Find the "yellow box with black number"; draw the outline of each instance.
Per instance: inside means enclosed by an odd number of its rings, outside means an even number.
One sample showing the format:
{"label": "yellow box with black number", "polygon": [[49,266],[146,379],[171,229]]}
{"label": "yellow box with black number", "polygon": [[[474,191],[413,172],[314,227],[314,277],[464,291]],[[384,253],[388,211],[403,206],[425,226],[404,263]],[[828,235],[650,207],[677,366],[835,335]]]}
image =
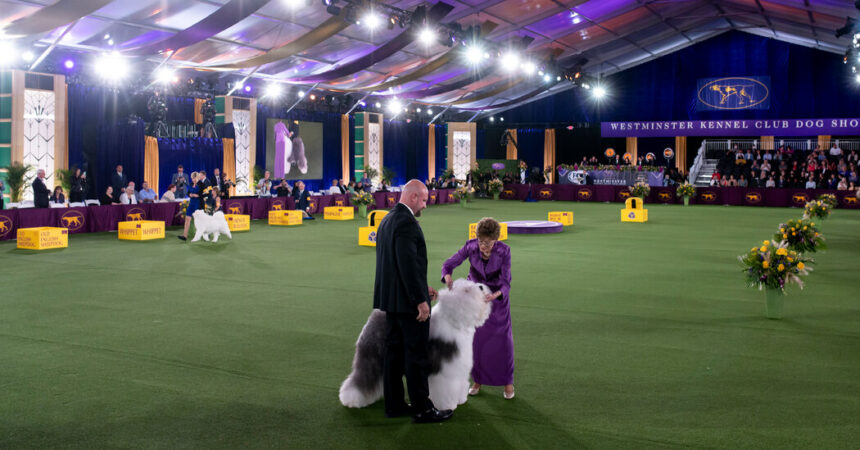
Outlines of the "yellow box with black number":
{"label": "yellow box with black number", "polygon": [[268,211],[268,225],[287,226],[302,225],[302,212],[295,210],[281,210],[277,211]]}
{"label": "yellow box with black number", "polygon": [[324,207],[324,220],[334,220],[339,221],[354,220],[354,208],[352,207],[336,206]]}
{"label": "yellow box with black number", "polygon": [[43,250],[68,247],[68,229],[56,227],[36,227],[32,228],[22,228],[17,230],[17,248],[24,249],[39,250]]}
{"label": "yellow box with black number", "polygon": [[232,232],[237,231],[246,231],[250,230],[250,215],[232,214],[225,214],[225,218],[227,221],[229,230]]}
{"label": "yellow box with black number", "polygon": [[572,211],[552,211],[548,213],[548,221],[557,222],[561,223],[565,226],[572,226],[574,223],[574,215]]}
{"label": "yellow box with black number", "polygon": [[162,221],[135,220],[133,221],[123,221],[118,223],[118,239],[123,240],[130,240],[139,241],[159,239],[164,239],[165,235],[165,223]]}

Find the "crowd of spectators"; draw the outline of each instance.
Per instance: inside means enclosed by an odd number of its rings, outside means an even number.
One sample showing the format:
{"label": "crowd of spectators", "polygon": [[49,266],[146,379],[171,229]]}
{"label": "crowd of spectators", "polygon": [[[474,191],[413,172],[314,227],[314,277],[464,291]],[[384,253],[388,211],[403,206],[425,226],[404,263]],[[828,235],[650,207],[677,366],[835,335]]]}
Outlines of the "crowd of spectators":
{"label": "crowd of spectators", "polygon": [[828,151],[819,147],[811,151],[796,151],[789,146],[781,147],[774,151],[750,148],[741,150],[737,145],[720,158],[717,167],[710,182],[711,186],[745,187],[826,189],[841,190],[857,190],[860,157],[856,151],[845,152],[835,144]]}

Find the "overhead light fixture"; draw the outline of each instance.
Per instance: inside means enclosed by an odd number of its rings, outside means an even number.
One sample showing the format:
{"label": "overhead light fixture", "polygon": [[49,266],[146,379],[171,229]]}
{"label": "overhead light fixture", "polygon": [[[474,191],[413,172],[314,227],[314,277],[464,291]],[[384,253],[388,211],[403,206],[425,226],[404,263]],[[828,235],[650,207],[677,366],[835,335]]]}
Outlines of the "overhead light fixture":
{"label": "overhead light fixture", "polygon": [[419,107],[420,108],[416,108],[416,112],[419,113],[421,112],[421,108]]}
{"label": "overhead light fixture", "polygon": [[528,75],[530,75],[534,74],[536,70],[536,66],[533,62],[527,61],[527,62],[523,64],[523,72]]}
{"label": "overhead light fixture", "polygon": [[64,67],[69,70],[74,68],[75,64],[74,60],[70,59],[68,59],[64,61]]}
{"label": "overhead light fixture", "polygon": [[504,117],[500,117],[499,121],[500,120],[502,122],[504,122]]}
{"label": "overhead light fixture", "polygon": [[481,62],[484,53],[482,49],[476,45],[469,45],[466,50],[466,58],[469,63],[474,64],[478,64]]}
{"label": "overhead light fixture", "polygon": [[22,59],[26,62],[31,62],[35,57],[35,56],[30,50],[23,52],[21,55]]}
{"label": "overhead light fixture", "polygon": [[607,90],[602,86],[597,86],[594,90],[592,96],[593,94],[594,98],[599,100],[603,98],[607,95]]}
{"label": "overhead light fixture", "polygon": [[494,120],[495,120],[493,116],[490,116],[489,119],[490,122],[494,122]]}
{"label": "overhead light fixture", "polygon": [[301,91],[298,91],[297,95],[299,98],[303,98],[305,94],[305,92],[300,90]]}
{"label": "overhead light fixture", "polygon": [[363,16],[361,20],[368,29],[373,30],[377,29],[382,23],[382,21],[378,15],[372,12],[369,12]]}
{"label": "overhead light fixture", "polygon": [[309,97],[309,98],[311,101],[315,101],[317,97],[316,96],[315,94],[311,94]]}
{"label": "overhead light fixture", "polygon": [[546,82],[550,82],[551,80],[551,76],[548,74],[544,74],[543,76],[543,80]]}
{"label": "overhead light fixture", "polygon": [[855,79],[857,83],[860,83],[860,74],[856,75]]}
{"label": "overhead light fixture", "polygon": [[16,51],[15,47],[11,42],[7,41],[0,41],[0,59],[2,59],[2,65],[5,66],[15,61]]}
{"label": "overhead light fixture", "polygon": [[110,53],[101,55],[97,60],[95,66],[95,70],[97,75],[110,80],[118,80],[126,77],[129,70],[128,62],[116,51]]}
{"label": "overhead light fixture", "polygon": [[401,102],[400,101],[396,99],[392,99],[387,106],[388,110],[390,113],[395,114],[399,113],[403,107]]}
{"label": "overhead light fixture", "polygon": [[520,59],[519,55],[512,51],[503,54],[501,58],[501,62],[504,70],[511,72],[517,69],[520,63]]}
{"label": "overhead light fixture", "polygon": [[175,78],[174,71],[168,68],[164,67],[159,69],[155,75],[156,82],[164,84],[170,83]]}
{"label": "overhead light fixture", "polygon": [[245,91],[243,92],[250,93],[252,90],[252,86],[250,85],[244,85],[243,90]]}
{"label": "overhead light fixture", "polygon": [[280,84],[276,83],[271,83],[265,86],[264,92],[264,96],[271,98],[276,98],[281,96],[283,92],[283,88]]}
{"label": "overhead light fixture", "polygon": [[289,7],[293,9],[295,9],[301,6],[305,3],[305,0],[283,0],[284,3]]}
{"label": "overhead light fixture", "polygon": [[428,109],[427,112],[428,115],[432,115],[433,113],[432,109]]}
{"label": "overhead light fixture", "polygon": [[382,106],[380,102],[376,102],[375,105],[376,108],[381,108]]}
{"label": "overhead light fixture", "polygon": [[423,45],[428,46],[432,44],[436,39],[436,33],[432,29],[428,27],[423,27],[419,33],[419,40]]}

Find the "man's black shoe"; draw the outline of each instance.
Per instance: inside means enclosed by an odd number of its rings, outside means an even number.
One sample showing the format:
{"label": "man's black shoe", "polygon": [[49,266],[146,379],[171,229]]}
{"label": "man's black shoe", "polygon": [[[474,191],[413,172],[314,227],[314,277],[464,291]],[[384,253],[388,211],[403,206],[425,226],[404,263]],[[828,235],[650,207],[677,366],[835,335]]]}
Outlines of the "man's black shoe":
{"label": "man's black shoe", "polygon": [[451,418],[453,414],[453,410],[438,410],[434,407],[422,413],[416,414],[413,418],[413,423],[429,423],[440,422],[445,421]]}
{"label": "man's black shoe", "polygon": [[186,241],[187,238],[184,236],[179,235],[178,237],[177,235],[177,238],[183,241]]}
{"label": "man's black shoe", "polygon": [[394,418],[408,416],[413,414],[412,408],[410,404],[405,404],[398,408],[391,411],[386,411],[385,416],[388,418]]}

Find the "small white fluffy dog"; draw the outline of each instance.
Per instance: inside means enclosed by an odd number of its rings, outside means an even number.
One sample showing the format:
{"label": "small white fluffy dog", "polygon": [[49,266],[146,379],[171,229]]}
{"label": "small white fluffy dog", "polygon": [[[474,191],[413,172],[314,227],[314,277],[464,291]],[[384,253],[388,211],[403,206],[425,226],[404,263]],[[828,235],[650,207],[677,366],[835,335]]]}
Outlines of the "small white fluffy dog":
{"label": "small white fluffy dog", "polygon": [[224,234],[231,239],[233,239],[223,212],[219,211],[210,216],[203,209],[199,209],[192,214],[196,231],[195,235],[191,242],[199,241],[201,238],[209,243],[211,235],[215,235],[211,242],[217,242],[220,234]]}
{"label": "small white fluffy dog", "polygon": [[[438,410],[454,409],[460,404],[465,403],[468,397],[469,377],[473,363],[472,342],[476,328],[480,327],[489,317],[491,305],[485,301],[485,295],[491,292],[486,286],[463,279],[457,279],[451,290],[445,289],[440,290],[436,305],[432,308],[430,320],[430,343],[429,357],[431,364],[429,383],[430,399]],[[340,386],[339,399],[344,406],[355,408],[366,407],[383,397],[383,366],[385,351],[386,324],[385,313],[379,310],[373,310],[357,340],[352,372]]]}

